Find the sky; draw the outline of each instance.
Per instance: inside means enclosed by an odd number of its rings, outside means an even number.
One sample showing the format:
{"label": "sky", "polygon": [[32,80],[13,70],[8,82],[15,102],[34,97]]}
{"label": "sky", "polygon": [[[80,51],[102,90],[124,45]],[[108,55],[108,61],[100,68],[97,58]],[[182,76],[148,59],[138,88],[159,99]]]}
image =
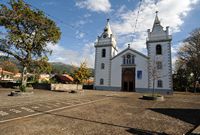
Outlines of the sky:
{"label": "sky", "polygon": [[[83,61],[87,61],[89,67],[94,67],[95,51],[94,44],[97,38],[103,31],[107,18],[110,19],[111,28],[117,40],[117,46],[120,51],[126,48],[128,43],[130,43],[132,48],[145,54],[146,54],[146,47],[147,29],[152,29],[153,24],[155,17],[155,12],[158,11],[158,16],[163,27],[169,26],[173,38],[172,43],[172,62],[174,63],[176,59],[176,55],[178,48],[182,45],[182,41],[189,36],[189,33],[196,28],[200,28],[200,0],[23,0],[27,3],[30,4],[33,9],[38,9],[44,11],[47,16],[56,22],[57,26],[60,28],[62,33],[61,38],[57,44],[49,44],[48,47],[54,51],[50,57],[49,55],[49,61],[54,62],[61,62],[67,64],[79,65]],[[6,3],[10,0],[0,0],[0,3]],[[138,19],[136,24],[136,18]]]}

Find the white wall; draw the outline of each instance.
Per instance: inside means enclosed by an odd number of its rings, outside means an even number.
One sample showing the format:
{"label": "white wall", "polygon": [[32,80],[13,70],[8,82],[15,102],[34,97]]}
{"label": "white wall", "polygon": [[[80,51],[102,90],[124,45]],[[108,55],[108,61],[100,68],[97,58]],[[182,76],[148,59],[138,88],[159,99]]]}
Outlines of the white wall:
{"label": "white wall", "polygon": [[[152,71],[153,66],[156,67],[156,61],[161,61],[162,63],[162,69],[160,70],[156,70],[157,73],[156,74],[158,77],[159,78],[155,80],[155,88],[162,89],[170,89],[172,88],[171,75],[171,54],[170,52],[171,46],[169,42],[158,42],[154,43],[150,43],[149,46],[149,52],[150,50],[149,57],[151,58],[150,62],[150,67],[149,72],[153,72]],[[159,44],[162,46],[162,55],[156,55],[156,45]],[[158,87],[157,86],[157,80],[162,80],[163,82],[163,86],[162,88]],[[153,78],[151,74],[150,77],[150,83],[149,81],[150,88],[153,88]]]}
{"label": "white wall", "polygon": [[[110,47],[97,47],[96,49],[96,53],[95,58],[96,56],[95,60],[96,58],[95,65],[95,84],[96,86],[100,86],[100,81],[101,78],[104,79],[104,85],[101,85],[102,86],[109,86],[109,71],[110,63],[109,65],[110,61]],[[102,49],[106,49],[106,57],[102,57],[102,54],[101,56]],[[101,63],[104,63],[105,64],[105,68],[103,69],[101,69]]]}
{"label": "white wall", "polygon": [[[135,70],[135,79],[136,83],[135,84],[135,88],[148,88],[148,60],[147,58],[140,55],[130,50],[127,50],[116,57],[112,59],[111,66],[111,86],[114,87],[121,87],[122,75],[122,66],[121,66],[123,61],[123,57],[122,56],[128,53],[133,54],[135,57],[135,65],[136,63]],[[142,79],[140,80],[137,79],[137,71],[140,70],[142,71]]]}

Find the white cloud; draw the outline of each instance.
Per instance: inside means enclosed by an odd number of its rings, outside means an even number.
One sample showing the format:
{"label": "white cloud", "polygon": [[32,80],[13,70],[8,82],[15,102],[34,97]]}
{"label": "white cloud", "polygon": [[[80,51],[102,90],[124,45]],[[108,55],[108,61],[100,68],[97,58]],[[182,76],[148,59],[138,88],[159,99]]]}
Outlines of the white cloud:
{"label": "white cloud", "polygon": [[85,35],[85,33],[80,31],[76,31],[75,35],[76,33],[76,36],[77,39],[82,39]]}
{"label": "white cloud", "polygon": [[75,22],[74,26],[76,27],[80,27],[85,24],[89,22],[86,20],[80,20],[76,22]]}
{"label": "white cloud", "polygon": [[86,14],[83,16],[84,20],[79,20],[73,24],[73,27],[77,29],[75,33],[77,39],[82,39],[87,33],[80,30],[83,26],[84,27],[85,24],[92,23],[92,20],[88,19],[89,16],[90,18],[90,14]]}
{"label": "white cloud", "polygon": [[90,19],[88,19],[89,15],[88,17],[86,13],[86,16],[83,16],[83,19],[81,19],[75,22],[73,25],[75,28],[79,28],[85,25],[86,24],[94,22]]}
{"label": "white cloud", "polygon": [[91,14],[87,13],[82,17],[87,18],[91,16]]}
{"label": "white cloud", "polygon": [[94,42],[88,42],[90,43],[86,43],[84,47],[82,53],[83,51],[82,55],[84,61],[85,60],[88,64],[90,67],[94,67],[95,53]]}
{"label": "white cloud", "polygon": [[110,11],[111,9],[111,5],[109,1],[110,0],[80,0],[76,2],[76,6],[78,6],[80,8],[85,8],[92,11],[98,12],[102,12],[106,13]]}
{"label": "white cloud", "polygon": [[50,44],[47,46],[52,50],[53,50],[52,54],[49,58],[49,61],[54,62],[61,62],[67,64],[72,64],[78,66],[79,66],[81,62],[86,61],[89,67],[94,67],[94,47],[93,43],[87,43],[80,51],[76,51],[64,48],[64,47],[58,44],[54,45]]}
{"label": "white cloud", "polygon": [[175,63],[178,58],[177,57],[177,53],[179,49],[183,43],[184,42],[180,42],[176,44],[171,47],[172,63],[174,69],[175,67],[174,68],[175,64]]}
{"label": "white cloud", "polygon": [[0,56],[8,56],[6,53],[0,52]]}
{"label": "white cloud", "polygon": [[[147,29],[152,28],[155,15],[155,11],[158,10],[159,12],[159,18],[161,21],[161,23],[164,27],[169,26],[172,34],[179,31],[181,26],[184,22],[184,17],[188,15],[188,13],[192,10],[193,4],[197,4],[198,0],[186,0],[182,1],[178,0],[143,0],[143,2],[138,20],[137,27],[134,34],[133,32],[136,16],[137,16],[138,8],[132,10],[128,10],[124,4],[116,11],[114,16],[115,20],[111,24],[112,29],[116,35],[118,40],[118,45],[126,45],[132,41],[131,47],[135,49],[144,53],[146,49],[146,45]],[[50,47],[53,51],[53,53],[49,60],[53,61],[57,61],[62,62],[68,64],[74,64],[79,65],[81,61],[86,60],[91,68],[94,66],[94,49],[93,42],[88,42],[84,46],[80,51],[66,49],[60,45],[52,46],[51,44]],[[81,8],[85,8],[92,11],[101,12],[108,12],[112,9],[109,0],[84,0],[86,1],[81,0],[81,1],[76,2],[76,6]],[[180,44],[172,45],[172,60],[174,64],[176,57],[176,53]],[[85,20],[80,20],[77,23],[77,27],[80,27],[86,23]],[[83,38],[85,33],[80,32],[76,33],[77,38]],[[124,49],[124,46],[119,46],[119,50]],[[83,16],[86,17],[90,17],[90,14]],[[156,1],[158,1],[156,5],[155,4]],[[85,40],[87,39],[82,39]]]}
{"label": "white cloud", "polygon": [[[159,11],[158,15],[162,26],[170,26],[170,29],[172,34],[176,32],[180,31],[180,27],[184,22],[184,17],[188,15],[189,11],[191,11],[194,3],[195,4],[200,1],[198,0],[186,0],[182,1],[178,0],[158,0],[160,1],[154,0],[143,0],[143,4],[142,4],[138,20],[137,26],[135,30],[135,33],[133,33],[136,20],[137,12],[138,12],[138,8],[124,12],[121,12],[124,7],[123,5],[117,13],[116,16],[117,16],[117,20],[112,23],[112,28],[119,38],[118,39],[120,43],[124,44],[128,42],[132,42],[131,46],[137,50],[139,51],[143,51],[143,53],[147,53],[144,51],[146,47],[145,40],[146,42],[147,33],[147,29],[152,28],[154,19],[155,17],[155,11],[157,10]],[[130,35],[135,37],[131,38]],[[124,38],[120,38],[123,37],[124,35]]]}

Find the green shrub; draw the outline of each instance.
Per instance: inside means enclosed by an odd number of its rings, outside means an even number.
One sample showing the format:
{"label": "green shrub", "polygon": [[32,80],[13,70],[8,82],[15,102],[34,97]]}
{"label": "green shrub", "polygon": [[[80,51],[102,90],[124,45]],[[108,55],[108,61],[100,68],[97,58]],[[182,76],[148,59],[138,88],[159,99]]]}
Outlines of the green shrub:
{"label": "green shrub", "polygon": [[49,84],[51,82],[48,80],[42,80],[41,83]]}
{"label": "green shrub", "polygon": [[50,79],[50,83],[59,83],[57,79],[54,77]]}
{"label": "green shrub", "polygon": [[26,86],[25,85],[21,85],[19,89],[20,89],[21,92],[26,92]]}
{"label": "green shrub", "polygon": [[32,84],[31,83],[27,83],[27,87],[32,87]]}

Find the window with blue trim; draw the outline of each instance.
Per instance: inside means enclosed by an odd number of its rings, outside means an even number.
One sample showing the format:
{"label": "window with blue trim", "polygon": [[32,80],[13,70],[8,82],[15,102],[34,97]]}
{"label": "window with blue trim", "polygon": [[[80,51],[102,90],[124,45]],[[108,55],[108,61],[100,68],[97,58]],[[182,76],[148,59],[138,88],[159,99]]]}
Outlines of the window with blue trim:
{"label": "window with blue trim", "polygon": [[142,72],[143,71],[139,70],[137,72],[137,79],[140,80],[142,79]]}

